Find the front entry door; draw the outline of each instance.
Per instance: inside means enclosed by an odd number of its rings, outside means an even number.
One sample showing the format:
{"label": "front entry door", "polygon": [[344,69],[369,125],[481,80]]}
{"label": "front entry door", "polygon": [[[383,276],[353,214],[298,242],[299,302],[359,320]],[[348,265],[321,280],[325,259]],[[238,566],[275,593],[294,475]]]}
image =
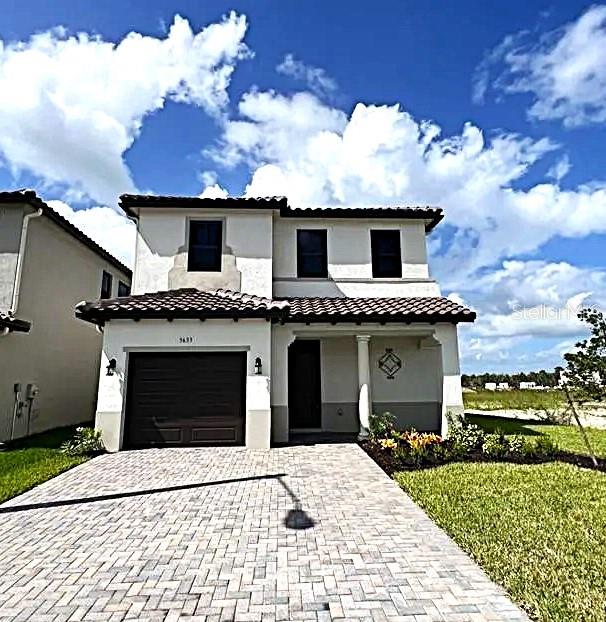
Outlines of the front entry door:
{"label": "front entry door", "polygon": [[289,347],[288,360],[288,391],[289,413],[289,428],[294,429],[321,429],[321,378],[320,355],[320,340],[297,340]]}

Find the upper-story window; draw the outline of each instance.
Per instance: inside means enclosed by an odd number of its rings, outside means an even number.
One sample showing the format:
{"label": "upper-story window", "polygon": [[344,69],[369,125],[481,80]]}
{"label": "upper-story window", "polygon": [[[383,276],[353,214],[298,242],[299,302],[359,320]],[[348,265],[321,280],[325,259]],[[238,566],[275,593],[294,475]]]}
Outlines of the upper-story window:
{"label": "upper-story window", "polygon": [[129,296],[131,291],[131,290],[130,286],[122,281],[119,281],[118,286],[118,294],[117,292],[118,297],[122,297]]}
{"label": "upper-story window", "polygon": [[402,274],[401,252],[400,241],[400,230],[371,230],[371,239],[372,271],[373,277],[380,278],[401,278]]}
{"label": "upper-story window", "polygon": [[328,277],[327,264],[327,231],[318,229],[297,230],[297,277]]}
{"label": "upper-story window", "polygon": [[101,286],[100,299],[106,299],[111,298],[112,292],[112,283],[113,279],[111,274],[107,271],[103,271],[102,275]]}
{"label": "upper-story window", "polygon": [[222,231],[223,225],[222,221],[190,221],[189,230],[188,271],[202,271],[221,272],[222,247]]}

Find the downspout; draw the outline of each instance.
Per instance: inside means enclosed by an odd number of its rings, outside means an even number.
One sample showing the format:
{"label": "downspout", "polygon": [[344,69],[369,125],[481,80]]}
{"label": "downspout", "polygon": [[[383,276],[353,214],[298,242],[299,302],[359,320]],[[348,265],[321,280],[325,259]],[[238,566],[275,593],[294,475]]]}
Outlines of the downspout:
{"label": "downspout", "polygon": [[43,215],[43,209],[40,208],[35,212],[25,215],[23,219],[21,236],[15,276],[15,280],[11,305],[9,311],[9,315],[14,316],[17,310],[19,298],[23,269],[25,249],[26,249],[27,236],[29,221]]}

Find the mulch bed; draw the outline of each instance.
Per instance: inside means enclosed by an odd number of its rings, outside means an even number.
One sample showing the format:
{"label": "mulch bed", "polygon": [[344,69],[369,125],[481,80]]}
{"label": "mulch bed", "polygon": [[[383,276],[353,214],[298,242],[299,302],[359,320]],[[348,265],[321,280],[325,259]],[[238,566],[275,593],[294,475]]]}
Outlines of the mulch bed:
{"label": "mulch bed", "polygon": [[[595,467],[590,457],[588,456],[561,451],[552,456],[538,459],[531,459],[513,456],[496,459],[490,458],[481,453],[471,454],[463,458],[456,460],[456,462],[480,462],[484,463],[505,462],[516,464],[538,464],[557,461],[569,463],[582,468],[606,472],[606,460],[598,458],[598,468]],[[444,462],[434,464],[430,463],[419,466],[406,465],[394,458],[391,452],[382,449],[374,442],[366,440],[358,442],[362,449],[391,477],[397,471],[408,471],[431,468],[445,464]]]}

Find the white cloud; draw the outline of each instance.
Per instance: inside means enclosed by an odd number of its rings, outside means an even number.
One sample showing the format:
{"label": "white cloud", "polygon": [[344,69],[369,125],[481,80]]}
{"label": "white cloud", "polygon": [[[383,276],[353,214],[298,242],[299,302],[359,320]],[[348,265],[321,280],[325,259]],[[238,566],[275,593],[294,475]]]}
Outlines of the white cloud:
{"label": "white cloud", "polygon": [[94,207],[87,209],[75,210],[63,201],[55,200],[46,201],[50,206],[102,247],[128,266],[132,268],[134,264],[136,229],[135,224],[120,213],[110,207]]}
{"label": "white cloud", "polygon": [[484,59],[476,71],[474,82],[474,101],[482,101],[489,87],[491,71],[504,64],[505,70],[493,83],[496,89],[509,93],[529,93],[535,98],[529,110],[529,117],[542,120],[561,120],[565,126],[571,127],[606,121],[606,5],[596,5],[591,7],[575,21],[542,37],[535,43],[527,31],[508,37]]}
{"label": "white cloud", "polygon": [[457,289],[458,284],[482,268],[492,266],[504,259],[535,251],[553,236],[578,237],[606,230],[606,190],[600,184],[564,191],[556,184],[540,183],[523,190],[514,188],[531,166],[556,147],[547,139],[536,140],[512,134],[496,134],[488,140],[477,126],[466,124],[459,135],[442,138],[440,128],[434,123],[417,121],[397,106],[374,106],[358,104],[348,118],[343,111],[323,104],[311,94],[301,93],[288,97],[272,92],[255,92],[245,94],[239,106],[240,118],[226,122],[221,142],[214,153],[215,159],[223,164],[247,163],[253,171],[246,192],[250,196],[285,194],[293,204],[320,205],[435,204],[445,208],[448,224],[456,228],[454,236],[436,243],[440,253],[433,261],[434,268],[447,290]]}
{"label": "white cloud", "polygon": [[165,39],[161,39],[132,32],[116,44],[85,33],[69,36],[61,28],[34,35],[29,41],[5,44],[0,40],[0,156],[13,171],[27,170],[42,178],[46,184],[66,186],[73,195],[86,196],[96,201],[113,204],[118,193],[133,191],[135,186],[122,156],[139,134],[145,116],[162,107],[167,99],[199,106],[209,114],[218,116],[228,102],[227,89],[236,62],[248,53],[243,41],[247,26],[245,17],[232,13],[218,23],[213,23],[195,34],[186,19],[176,16]]}
{"label": "white cloud", "polygon": [[571,164],[568,156],[569,155],[565,154],[559,158],[547,172],[547,177],[554,179],[555,182],[558,183],[566,176],[571,169]]}
{"label": "white cloud", "polygon": [[228,198],[228,191],[220,186],[219,184],[213,184],[211,185],[207,185],[199,196],[202,198]]}
{"label": "white cloud", "polygon": [[287,54],[282,61],[276,68],[279,73],[290,76],[296,80],[304,82],[309,89],[318,96],[322,97],[334,94],[338,87],[334,79],[327,75],[326,71],[321,68],[308,65],[299,60],[295,59],[292,54]]}
{"label": "white cloud", "polygon": [[[586,328],[576,317],[580,307],[589,305],[601,308],[606,307],[606,270],[583,268],[564,262],[550,262],[543,260],[521,261],[505,261],[501,267],[467,282],[451,297],[473,307],[478,313],[478,320],[466,330],[462,344],[462,359],[468,362],[479,361],[486,364],[500,364],[506,361],[512,370],[519,364],[531,368],[546,364],[553,366],[561,363],[561,356],[579,338],[585,336]],[[533,343],[541,339],[549,345],[533,352]]]}

